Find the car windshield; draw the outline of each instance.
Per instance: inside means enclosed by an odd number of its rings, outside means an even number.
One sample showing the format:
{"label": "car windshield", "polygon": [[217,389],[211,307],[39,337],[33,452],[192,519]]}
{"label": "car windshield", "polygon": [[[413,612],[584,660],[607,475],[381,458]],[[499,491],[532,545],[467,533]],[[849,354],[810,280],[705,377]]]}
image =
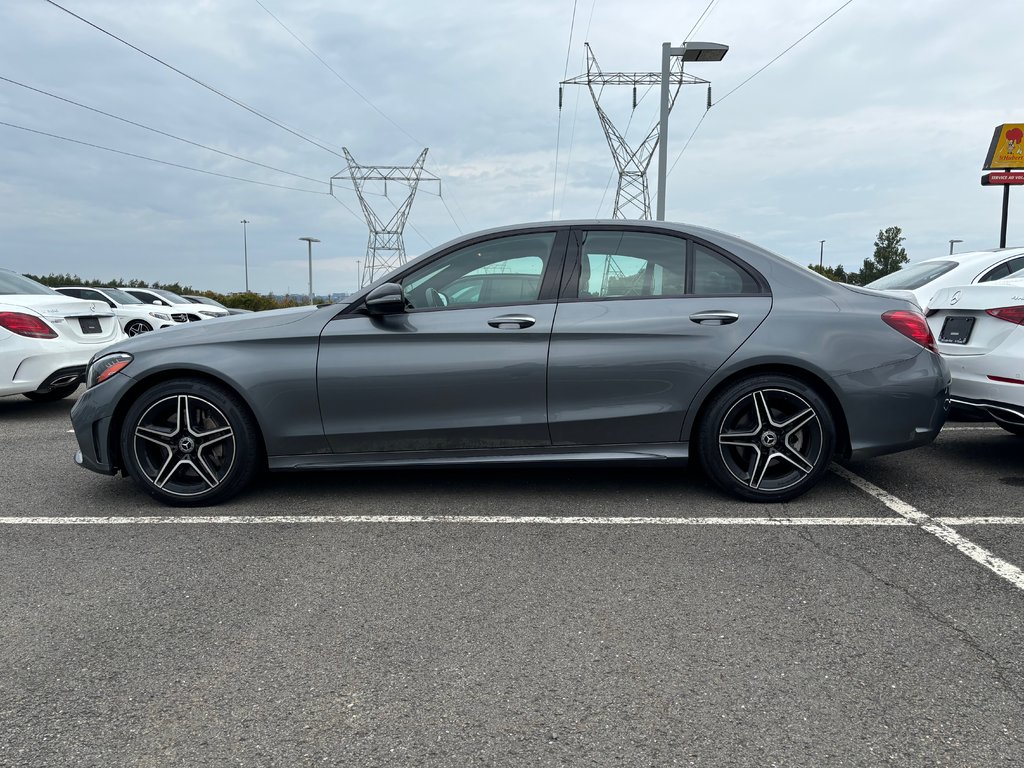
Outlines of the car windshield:
{"label": "car windshield", "polygon": [[103,288],[102,292],[116,302],[120,304],[146,304],[142,300],[132,295],[118,289],[110,288]]}
{"label": "car windshield", "polygon": [[52,289],[16,273],[5,270],[0,270],[0,295],[61,295]]}
{"label": "car windshield", "polygon": [[959,264],[954,261],[931,261],[911,265],[869,283],[864,287],[883,290],[913,290],[923,286],[955,268]]}
{"label": "car windshield", "polygon": [[156,289],[150,288],[149,291],[165,299],[170,302],[180,304],[186,304],[193,303],[186,300],[180,296],[169,291],[161,289]]}

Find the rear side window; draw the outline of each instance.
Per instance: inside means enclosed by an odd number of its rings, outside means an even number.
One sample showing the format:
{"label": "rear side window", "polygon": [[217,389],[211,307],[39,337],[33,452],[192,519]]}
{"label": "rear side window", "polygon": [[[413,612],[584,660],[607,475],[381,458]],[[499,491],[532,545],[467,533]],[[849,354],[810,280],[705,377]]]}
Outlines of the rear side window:
{"label": "rear side window", "polygon": [[612,231],[599,231],[587,233],[581,253],[581,269],[579,292],[581,298],[638,297],[681,295],[685,293],[686,271],[686,241],[680,238],[648,233],[631,233]]}
{"label": "rear side window", "polygon": [[1019,257],[1003,263],[999,265],[984,275],[978,282],[986,282],[1001,279],[1009,276],[1021,270],[1024,266],[1024,257]]}

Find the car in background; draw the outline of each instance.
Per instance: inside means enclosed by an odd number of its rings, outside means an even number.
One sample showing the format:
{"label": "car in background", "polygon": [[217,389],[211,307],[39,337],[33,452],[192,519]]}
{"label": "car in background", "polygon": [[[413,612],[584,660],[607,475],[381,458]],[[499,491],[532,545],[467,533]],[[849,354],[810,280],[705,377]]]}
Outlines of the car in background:
{"label": "car in background", "polygon": [[194,303],[217,307],[226,311],[230,314],[247,314],[253,311],[248,309],[227,307],[220,302],[210,297],[197,295],[182,295],[182,298]]}
{"label": "car in background", "polygon": [[[924,317],[909,300],[836,283],[746,241],[708,229],[664,222],[608,220],[528,224],[474,233],[438,247],[351,296],[346,303],[284,309],[132,338],[100,354],[89,364],[88,387],[70,414],[79,445],[76,463],[98,473],[126,472],[144,491],[168,505],[191,506],[221,502],[244,490],[261,471],[470,464],[605,462],[678,465],[696,456],[716,486],[744,500],[782,502],[808,491],[823,477],[834,457],[863,458],[907,449],[931,442],[945,423],[949,375]],[[465,279],[492,274],[534,275],[533,292],[508,299],[453,302],[445,292]]]}
{"label": "car in background", "polygon": [[87,363],[97,351],[125,337],[118,321],[105,301],[90,302],[67,297],[35,281],[9,270],[0,269],[0,396],[21,394],[32,400],[46,402],[59,400],[72,394],[84,380]]}
{"label": "car in background", "polygon": [[167,308],[172,314],[183,318],[182,322],[195,322],[200,320],[228,316],[227,311],[215,307],[201,306],[191,302],[176,294],[162,289],[148,288],[125,288],[126,292],[148,304]]}
{"label": "car in background", "polygon": [[160,328],[172,327],[178,323],[168,311],[161,311],[120,289],[85,286],[67,286],[55,288],[57,292],[70,297],[95,302],[103,302],[110,306],[126,335],[133,336]]}
{"label": "car in background", "polygon": [[1024,278],[1009,278],[986,283],[943,288],[933,298],[928,318],[940,352],[945,358],[952,377],[951,404],[959,410],[989,418],[1011,433],[1024,436],[1024,305]]}
{"label": "car in background", "polygon": [[937,291],[946,287],[988,282],[1005,278],[1024,269],[1024,248],[1017,247],[951,254],[910,264],[864,286],[872,289],[902,292],[912,294],[919,306],[926,310],[930,305],[930,301]]}

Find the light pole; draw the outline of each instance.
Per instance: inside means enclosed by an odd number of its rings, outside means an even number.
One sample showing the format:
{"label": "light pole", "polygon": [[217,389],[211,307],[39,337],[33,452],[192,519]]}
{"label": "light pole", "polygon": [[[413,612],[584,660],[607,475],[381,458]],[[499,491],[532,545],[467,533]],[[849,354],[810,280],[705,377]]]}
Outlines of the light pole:
{"label": "light pole", "polygon": [[312,244],[321,242],[318,238],[308,237],[299,237],[299,241],[306,241],[308,246],[308,273],[309,283],[308,281],[309,298],[310,304],[313,304],[313,293],[312,270],[312,253],[311,255]]}
{"label": "light pole", "polygon": [[819,268],[823,270],[823,246],[826,240],[820,240]]}
{"label": "light pole", "polygon": [[684,42],[680,48],[673,48],[669,42],[663,43],[662,58],[660,118],[659,137],[659,147],[657,220],[665,221],[665,205],[668,127],[670,83],[670,62],[672,56],[679,56],[684,61],[719,61],[723,59],[728,50],[728,46],[723,44],[702,42]]}
{"label": "light pole", "polygon": [[247,240],[246,225],[251,222],[245,219],[244,219],[239,222],[243,224],[243,239],[244,259],[245,281],[245,293],[249,292],[247,264]]}
{"label": "light pole", "polygon": [[949,242],[950,246],[949,250],[949,254],[952,255],[953,253],[953,249],[955,244],[964,242],[960,239],[950,239]]}

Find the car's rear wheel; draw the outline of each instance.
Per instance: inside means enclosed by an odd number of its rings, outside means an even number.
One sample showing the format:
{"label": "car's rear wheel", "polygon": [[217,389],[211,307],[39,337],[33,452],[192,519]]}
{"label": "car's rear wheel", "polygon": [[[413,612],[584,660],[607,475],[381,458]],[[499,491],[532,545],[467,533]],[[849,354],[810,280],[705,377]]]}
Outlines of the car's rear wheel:
{"label": "car's rear wheel", "polygon": [[129,408],[121,427],[120,448],[126,470],[136,483],[154,498],[173,506],[199,506],[215,504],[231,498],[250,484],[262,464],[262,452],[257,423],[244,404],[232,393],[220,386],[202,380],[185,378],[164,382],[144,392]]}
{"label": "car's rear wheel", "polygon": [[148,332],[153,330],[152,326],[143,320],[131,320],[125,327],[125,332],[129,337]]}
{"label": "car's rear wheel", "polygon": [[779,375],[761,375],[737,381],[718,393],[710,403],[699,427],[698,444],[700,461],[710,479],[723,490],[743,499],[762,502],[781,502],[795,498],[813,487],[827,469],[832,457],[836,440],[834,420],[828,406],[812,387],[795,378]]}
{"label": "car's rear wheel", "polygon": [[36,402],[54,402],[66,398],[75,392],[79,387],[81,382],[75,382],[75,383],[51,388],[48,392],[29,392],[23,393],[26,398]]}

